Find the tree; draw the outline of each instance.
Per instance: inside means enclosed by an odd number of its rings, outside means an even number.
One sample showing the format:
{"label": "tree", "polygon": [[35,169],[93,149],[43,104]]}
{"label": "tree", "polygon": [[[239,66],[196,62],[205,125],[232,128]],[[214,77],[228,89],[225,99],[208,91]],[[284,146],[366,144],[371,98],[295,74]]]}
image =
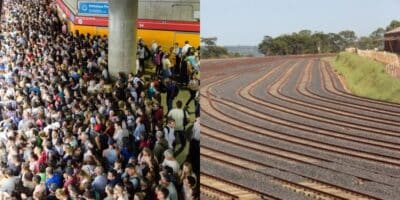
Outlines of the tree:
{"label": "tree", "polygon": [[386,27],[386,31],[389,31],[394,29],[398,27],[400,27],[400,21],[398,20],[392,20],[390,24],[388,24],[390,25]]}
{"label": "tree", "polygon": [[356,42],[357,38],[354,31],[349,30],[346,30],[339,32],[339,35],[344,39],[345,43],[345,47],[347,47],[354,46]]}
{"label": "tree", "polygon": [[371,38],[372,37],[367,37],[363,36],[365,37],[360,37],[357,43],[357,48],[362,49],[371,49],[375,48],[373,41]]}
{"label": "tree", "polygon": [[217,39],[216,37],[213,37],[209,38],[201,38],[201,42],[207,45],[202,48],[201,49],[201,54],[203,58],[219,58],[224,56],[228,56],[229,54],[226,48],[219,46],[216,45]]}
{"label": "tree", "polygon": [[328,33],[328,39],[329,47],[330,51],[328,52],[337,52],[341,51],[345,49],[345,42],[343,38],[338,34],[334,33]]}
{"label": "tree", "polygon": [[208,46],[216,46],[216,44],[217,38],[215,37],[212,37],[208,38],[201,38],[201,43],[203,43],[207,45]]}
{"label": "tree", "polygon": [[385,29],[384,29],[380,27],[380,28],[377,29],[370,34],[370,36],[369,36],[372,41],[373,47],[374,48],[376,48],[382,50],[384,46],[384,41],[383,43],[384,35],[385,31],[386,33]]}
{"label": "tree", "polygon": [[270,49],[272,44],[273,38],[270,36],[266,35],[263,40],[258,46],[258,51],[261,53],[265,55],[267,55],[271,54],[271,50]]}

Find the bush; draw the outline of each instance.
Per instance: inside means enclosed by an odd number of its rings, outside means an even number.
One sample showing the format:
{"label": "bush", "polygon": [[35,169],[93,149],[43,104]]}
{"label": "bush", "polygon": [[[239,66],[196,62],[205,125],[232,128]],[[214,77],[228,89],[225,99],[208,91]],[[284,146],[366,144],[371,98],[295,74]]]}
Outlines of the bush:
{"label": "bush", "polygon": [[347,86],[354,94],[375,99],[393,102],[400,103],[400,80],[393,77],[386,73],[384,69],[384,64],[378,62],[367,58],[362,57],[352,53],[342,52],[333,60],[331,60],[331,64],[339,73],[343,75],[346,81]]}

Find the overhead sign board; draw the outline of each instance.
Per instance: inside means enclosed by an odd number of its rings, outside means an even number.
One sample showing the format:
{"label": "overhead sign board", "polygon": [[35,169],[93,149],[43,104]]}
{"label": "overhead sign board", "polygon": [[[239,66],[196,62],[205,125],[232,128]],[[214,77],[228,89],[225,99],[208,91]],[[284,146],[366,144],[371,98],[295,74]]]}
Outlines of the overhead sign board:
{"label": "overhead sign board", "polygon": [[97,15],[108,16],[109,12],[109,3],[107,2],[98,2],[82,1],[78,1],[78,14],[83,15]]}

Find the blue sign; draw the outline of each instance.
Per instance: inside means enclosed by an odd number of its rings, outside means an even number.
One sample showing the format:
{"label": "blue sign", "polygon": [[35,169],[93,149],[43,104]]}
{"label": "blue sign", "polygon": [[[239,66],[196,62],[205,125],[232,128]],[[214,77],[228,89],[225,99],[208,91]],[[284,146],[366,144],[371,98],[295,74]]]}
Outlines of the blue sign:
{"label": "blue sign", "polygon": [[93,2],[83,1],[79,1],[78,4],[78,12],[79,14],[88,15],[108,15],[109,13],[109,3],[107,2]]}

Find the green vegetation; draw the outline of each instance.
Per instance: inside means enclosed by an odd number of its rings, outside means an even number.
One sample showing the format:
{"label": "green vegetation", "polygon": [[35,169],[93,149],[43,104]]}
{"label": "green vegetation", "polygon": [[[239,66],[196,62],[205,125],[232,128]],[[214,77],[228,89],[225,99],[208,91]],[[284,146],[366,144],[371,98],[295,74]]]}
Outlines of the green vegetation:
{"label": "green vegetation", "polygon": [[361,57],[355,54],[344,52],[342,52],[335,58],[328,59],[335,70],[344,76],[347,86],[353,93],[357,95],[390,102],[400,103],[400,80],[393,77],[386,73],[384,68],[384,64],[375,61],[367,58]]}
{"label": "green vegetation", "polygon": [[368,36],[357,37],[354,31],[350,30],[346,30],[336,33],[313,32],[310,30],[303,30],[289,34],[284,34],[274,38],[270,36],[266,35],[263,40],[258,46],[259,52],[265,55],[289,55],[304,54],[327,53],[334,53],[342,51],[348,47],[356,47],[360,49],[383,49],[384,33],[395,28],[400,26],[400,21],[394,20],[385,28],[378,28]]}
{"label": "green vegetation", "polygon": [[242,55],[239,53],[230,53],[225,47],[219,46],[216,43],[217,39],[216,37],[213,37],[209,38],[201,38],[201,43],[203,43],[204,44],[201,49],[201,56],[206,59],[209,58],[230,58],[235,57],[233,58],[241,57],[245,56],[252,57],[252,55]]}
{"label": "green vegetation", "polygon": [[392,20],[390,24],[386,27],[386,31],[389,31],[395,28],[400,27],[400,21],[398,20]]}

